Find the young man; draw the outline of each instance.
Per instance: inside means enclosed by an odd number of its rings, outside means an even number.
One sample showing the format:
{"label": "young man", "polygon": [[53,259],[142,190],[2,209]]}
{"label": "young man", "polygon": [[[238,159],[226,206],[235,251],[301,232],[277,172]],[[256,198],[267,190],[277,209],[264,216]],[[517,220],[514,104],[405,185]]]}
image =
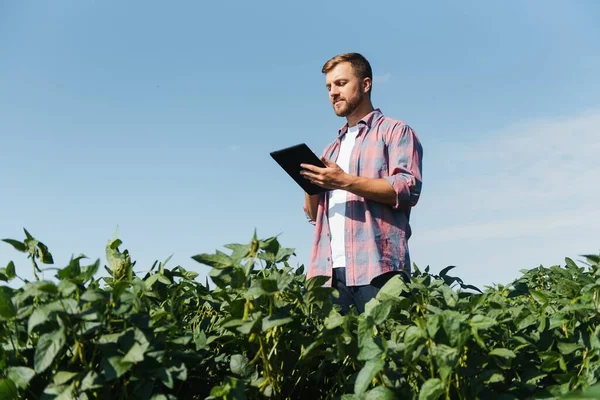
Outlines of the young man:
{"label": "young man", "polygon": [[333,301],[341,306],[345,315],[353,305],[362,314],[365,305],[394,273],[402,271],[410,272],[411,265],[407,242],[411,234],[409,219],[411,208],[417,204],[421,190],[423,149],[414,131],[404,122],[384,116],[379,109],[374,109],[371,101],[372,71],[369,62],[359,53],[346,53],[334,57],[325,63],[322,70],[326,77],[326,87],[336,116],[345,117],[347,122],[338,132],[337,138],[325,148],[322,158],[326,168],[303,164],[302,174],[310,181],[331,190],[327,193],[312,196],[305,194],[304,210],[310,222],[315,225],[312,253],[307,272],[307,278],[319,275],[329,276],[331,284],[339,291],[340,297]]}

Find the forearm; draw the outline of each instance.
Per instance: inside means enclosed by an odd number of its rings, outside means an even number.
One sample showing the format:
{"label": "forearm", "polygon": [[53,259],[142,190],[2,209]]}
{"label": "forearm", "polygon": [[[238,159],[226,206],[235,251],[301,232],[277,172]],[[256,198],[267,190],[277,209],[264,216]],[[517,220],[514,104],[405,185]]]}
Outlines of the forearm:
{"label": "forearm", "polygon": [[314,221],[317,217],[319,195],[310,195],[306,193],[305,194],[304,210],[307,215],[307,217]]}
{"label": "forearm", "polygon": [[390,205],[396,204],[396,193],[393,187],[386,179],[380,178],[366,178],[352,175],[348,175],[346,184],[344,188],[345,190],[363,198]]}

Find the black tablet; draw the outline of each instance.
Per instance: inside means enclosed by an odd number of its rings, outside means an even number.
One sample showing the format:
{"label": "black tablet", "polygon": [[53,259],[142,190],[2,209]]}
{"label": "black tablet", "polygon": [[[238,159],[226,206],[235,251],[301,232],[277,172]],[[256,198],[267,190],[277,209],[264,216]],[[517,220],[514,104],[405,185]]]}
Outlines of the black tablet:
{"label": "black tablet", "polygon": [[299,166],[304,163],[314,165],[320,167],[326,167],[320,159],[305,143],[302,143],[279,150],[270,153],[271,157],[278,163],[299,186],[303,188],[306,193],[312,195],[328,191],[330,190],[312,183],[303,177],[299,172],[303,169]]}

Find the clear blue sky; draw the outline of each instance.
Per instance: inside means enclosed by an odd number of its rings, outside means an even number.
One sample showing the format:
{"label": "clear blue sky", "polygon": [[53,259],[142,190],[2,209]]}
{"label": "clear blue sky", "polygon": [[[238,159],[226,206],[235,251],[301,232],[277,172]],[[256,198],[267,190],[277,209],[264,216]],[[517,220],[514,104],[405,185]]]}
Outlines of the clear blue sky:
{"label": "clear blue sky", "polygon": [[[270,158],[269,151],[304,141],[319,154],[344,121],[334,115],[327,98],[321,66],[330,56],[347,51],[360,51],[371,61],[375,76],[373,104],[391,117],[402,119],[415,129],[424,146],[423,193],[412,215],[413,236],[410,241],[413,263],[436,271],[456,264],[455,274],[476,285],[511,282],[525,268],[562,263],[564,257],[600,251],[599,209],[600,99],[600,1],[473,1],[424,3],[387,1],[249,2],[55,0],[51,2],[0,1],[0,237],[23,239],[23,226],[49,246],[59,267],[67,264],[71,255],[81,253],[105,263],[104,247],[116,229],[142,272],[172,254],[171,267],[179,264],[204,276],[209,270],[189,258],[200,252],[213,252],[227,243],[247,243],[256,227],[261,238],[281,234],[282,245],[298,249],[294,263],[307,263],[313,229],[302,213],[303,193]],[[0,266],[14,260],[22,276],[32,279],[29,262],[5,243],[0,243]]]}

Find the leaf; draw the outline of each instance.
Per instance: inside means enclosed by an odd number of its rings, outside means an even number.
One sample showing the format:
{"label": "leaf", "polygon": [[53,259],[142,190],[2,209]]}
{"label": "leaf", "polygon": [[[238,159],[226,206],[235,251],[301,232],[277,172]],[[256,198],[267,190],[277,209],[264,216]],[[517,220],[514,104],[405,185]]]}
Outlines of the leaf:
{"label": "leaf", "polygon": [[364,361],[371,360],[378,357],[382,355],[384,351],[381,339],[380,337],[374,338],[371,337],[363,341],[360,345],[360,350],[358,355],[356,356],[357,360]]}
{"label": "leaf", "polygon": [[13,261],[10,261],[7,266],[6,268],[0,268],[0,280],[4,281],[9,282],[16,277],[16,271],[15,266]]}
{"label": "leaf", "polygon": [[18,251],[21,252],[27,252],[27,246],[22,242],[16,240],[10,239],[3,239],[1,240],[9,244]]}
{"label": "leaf", "polygon": [[289,317],[275,316],[269,316],[263,319],[262,320],[262,332],[265,332],[274,327],[283,325],[293,321],[293,318]]}
{"label": "leaf", "polygon": [[314,276],[306,281],[306,288],[309,292],[310,291],[314,290],[315,288],[322,287],[330,278],[326,276]]}
{"label": "leaf", "polygon": [[275,262],[278,263],[288,260],[291,255],[295,255],[295,249],[293,248],[286,248],[280,247],[275,257]]}
{"label": "leaf", "polygon": [[365,364],[358,374],[355,383],[354,389],[354,393],[358,395],[365,392],[369,386],[372,380],[384,367],[384,360],[380,359],[374,359],[366,362]]}
{"label": "leaf", "polygon": [[104,358],[101,363],[105,378],[108,382],[119,378],[123,375],[130,369],[132,365],[131,363],[123,362],[121,356],[113,356],[108,358]]}
{"label": "leaf", "polygon": [[399,300],[398,298],[402,292],[410,292],[403,279],[401,275],[395,275],[388,280],[385,284],[379,291],[375,297],[379,300],[384,300],[390,298],[395,300]]}
{"label": "leaf", "polygon": [[17,315],[17,311],[12,301],[13,289],[7,286],[0,286],[0,320],[5,319],[7,320],[12,318]]}
{"label": "leaf", "polygon": [[432,378],[424,382],[420,390],[418,400],[435,400],[439,398],[444,392],[444,388],[443,384],[441,380],[437,378]]}
{"label": "leaf", "polygon": [[558,342],[557,346],[561,354],[566,355],[570,354],[579,349],[582,349],[583,347],[581,344],[577,343],[572,343]]}
{"label": "leaf", "polygon": [[372,309],[371,313],[372,319],[373,317],[374,324],[379,325],[383,323],[387,319],[389,314],[391,310],[392,303],[388,300],[389,301],[384,301],[378,304]]}
{"label": "leaf", "polygon": [[220,269],[234,266],[232,258],[224,253],[217,250],[215,254],[199,254],[191,257],[196,261],[202,264],[210,266],[214,268]]}
{"label": "leaf", "polygon": [[546,295],[539,291],[533,290],[530,289],[529,291],[532,297],[541,305],[547,304],[548,303],[548,299]]}
{"label": "leaf", "polygon": [[422,333],[421,329],[415,326],[410,326],[406,331],[404,335],[404,343],[406,347],[407,351],[411,351],[422,337]]}
{"label": "leaf", "polygon": [[240,262],[243,258],[247,256],[250,250],[250,245],[234,244],[228,244],[223,247],[233,250],[231,257],[236,264]]}
{"label": "leaf", "polygon": [[66,341],[65,333],[62,327],[55,331],[41,335],[36,346],[34,357],[34,369],[38,374],[44,372],[52,363],[64,345]]}
{"label": "leaf", "polygon": [[5,400],[12,400],[18,398],[18,392],[17,387],[13,381],[9,379],[0,379],[0,399]]}
{"label": "leaf", "polygon": [[434,314],[434,315],[429,316],[426,326],[426,331],[430,338],[434,338],[441,327],[442,322],[441,320],[442,316],[438,314]]}
{"label": "leaf", "polygon": [[383,386],[377,386],[366,393],[365,400],[394,400],[398,397],[389,389]]}
{"label": "leaf", "polygon": [[144,360],[144,355],[150,345],[150,344],[143,332],[137,328],[134,328],[134,343],[125,355],[121,362],[136,363],[140,362]]}
{"label": "leaf", "polygon": [[329,315],[325,320],[324,322],[326,329],[331,330],[343,324],[344,320],[344,316],[342,316],[337,310],[333,309],[332,309]]}
{"label": "leaf", "polygon": [[504,348],[496,348],[491,351],[490,351],[489,355],[493,355],[498,356],[504,358],[515,358],[516,354],[511,350]]}
{"label": "leaf", "polygon": [[60,385],[65,384],[72,380],[78,373],[74,372],[66,371],[59,371],[54,375],[53,382],[56,385]]}
{"label": "leaf", "polygon": [[243,378],[247,377],[251,373],[251,369],[248,358],[241,354],[235,354],[231,357],[230,364],[230,368],[232,373],[239,376]]}
{"label": "leaf", "polygon": [[198,329],[194,337],[194,342],[196,346],[196,351],[206,348],[207,344],[207,337],[204,331],[200,329]]}
{"label": "leaf", "polygon": [[63,300],[58,300],[35,309],[29,318],[28,323],[28,334],[31,334],[34,328],[48,321],[56,313],[77,314],[77,301],[71,297]]}
{"label": "leaf", "polygon": [[497,321],[493,318],[481,315],[475,315],[470,321],[470,325],[478,330],[483,330],[488,329],[496,325]]}
{"label": "leaf", "polygon": [[31,368],[19,366],[20,367],[9,367],[7,371],[7,378],[13,381],[18,388],[25,389],[27,388],[31,380],[35,375],[35,371]]}
{"label": "leaf", "polygon": [[103,386],[99,376],[94,370],[90,370],[85,376],[80,385],[79,389],[81,392],[89,390],[102,388]]}
{"label": "leaf", "polygon": [[457,267],[455,266],[448,266],[440,271],[439,276],[442,277],[446,276],[449,271]]}
{"label": "leaf", "polygon": [[263,291],[268,294],[274,293],[278,291],[278,287],[277,282],[275,279],[262,279],[260,282],[260,286]]}

